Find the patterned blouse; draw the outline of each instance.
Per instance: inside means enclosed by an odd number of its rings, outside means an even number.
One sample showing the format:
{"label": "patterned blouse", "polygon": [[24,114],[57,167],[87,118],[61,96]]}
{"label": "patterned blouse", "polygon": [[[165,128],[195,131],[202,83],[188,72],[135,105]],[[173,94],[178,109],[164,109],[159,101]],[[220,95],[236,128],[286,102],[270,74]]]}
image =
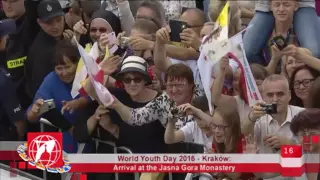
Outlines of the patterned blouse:
{"label": "patterned blouse", "polygon": [[[165,92],[162,94],[154,99],[145,106],[141,108],[131,109],[131,118],[130,120],[126,120],[127,123],[134,126],[141,126],[158,120],[165,127],[167,126],[169,114],[172,108],[176,106],[175,102],[169,98],[169,95]],[[180,129],[182,127],[188,122],[193,121],[193,116],[186,116],[178,118],[176,125],[176,129]],[[193,98],[197,97],[201,95],[201,91],[196,88],[195,88],[193,96]]]}
{"label": "patterned blouse", "polygon": [[196,8],[196,1],[194,0],[187,0],[189,1],[183,0],[159,0],[163,6],[165,11],[165,16],[166,22],[169,22],[170,19],[178,19],[182,13],[184,7],[185,8]]}

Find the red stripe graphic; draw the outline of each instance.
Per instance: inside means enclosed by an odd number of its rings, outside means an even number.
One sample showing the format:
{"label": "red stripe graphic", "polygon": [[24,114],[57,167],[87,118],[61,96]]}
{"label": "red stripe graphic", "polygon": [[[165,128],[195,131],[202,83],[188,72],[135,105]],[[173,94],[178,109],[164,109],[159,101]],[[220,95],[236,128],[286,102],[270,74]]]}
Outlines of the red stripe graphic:
{"label": "red stripe graphic", "polygon": [[[240,164],[203,164],[205,163],[199,164],[127,164],[105,163],[77,163],[75,164],[71,164],[71,172],[119,172],[123,173],[146,172],[188,172],[186,173],[193,172],[234,172],[250,172],[281,172],[282,168],[281,168],[280,164],[256,164],[252,163]],[[213,170],[215,168],[218,170]]]}
{"label": "red stripe graphic", "polygon": [[18,151],[0,151],[0,161],[22,161],[22,160],[18,153],[16,152]]}

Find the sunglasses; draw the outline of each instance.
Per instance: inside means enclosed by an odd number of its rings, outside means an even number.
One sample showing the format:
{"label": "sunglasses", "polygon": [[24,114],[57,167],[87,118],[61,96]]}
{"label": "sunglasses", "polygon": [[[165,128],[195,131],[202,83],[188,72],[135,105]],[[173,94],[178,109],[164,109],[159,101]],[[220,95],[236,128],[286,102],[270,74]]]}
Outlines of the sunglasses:
{"label": "sunglasses", "polygon": [[133,81],[135,83],[141,83],[143,79],[144,78],[123,78],[122,82],[123,80],[123,83],[128,84],[129,84]]}
{"label": "sunglasses", "polygon": [[102,33],[106,33],[107,31],[107,29],[105,28],[90,28],[90,32],[94,33],[98,31]]}

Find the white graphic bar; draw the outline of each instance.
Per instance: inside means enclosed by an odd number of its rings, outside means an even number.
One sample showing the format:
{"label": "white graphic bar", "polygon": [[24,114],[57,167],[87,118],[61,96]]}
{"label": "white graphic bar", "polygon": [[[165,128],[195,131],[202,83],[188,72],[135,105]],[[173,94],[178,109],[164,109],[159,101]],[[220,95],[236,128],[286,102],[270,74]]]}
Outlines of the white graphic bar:
{"label": "white graphic bar", "polygon": [[156,164],[161,163],[221,163],[225,164],[240,163],[280,163],[280,158],[279,154],[240,154],[242,155],[236,154],[132,154],[134,155],[128,154],[117,154],[119,155],[111,154],[68,154],[68,158],[71,163],[125,163],[123,164],[130,163],[152,163]]}
{"label": "white graphic bar", "polygon": [[16,151],[19,145],[23,144],[24,143],[26,142],[24,141],[0,141],[0,151]]}
{"label": "white graphic bar", "polygon": [[301,167],[304,163],[304,162],[303,158],[282,158],[281,161],[281,166],[284,167]]}
{"label": "white graphic bar", "polygon": [[[307,154],[305,153],[302,157],[300,160],[290,160],[290,158],[282,158],[282,162],[279,154],[218,154],[67,154],[68,158],[71,163],[156,163],[220,163],[230,164],[235,163],[282,163],[282,167],[296,167],[297,165],[301,165],[305,163],[320,163],[320,154]],[[17,147],[26,142],[22,141],[17,142],[5,141],[0,141],[0,151],[17,151]],[[151,161],[154,160],[154,162]]]}

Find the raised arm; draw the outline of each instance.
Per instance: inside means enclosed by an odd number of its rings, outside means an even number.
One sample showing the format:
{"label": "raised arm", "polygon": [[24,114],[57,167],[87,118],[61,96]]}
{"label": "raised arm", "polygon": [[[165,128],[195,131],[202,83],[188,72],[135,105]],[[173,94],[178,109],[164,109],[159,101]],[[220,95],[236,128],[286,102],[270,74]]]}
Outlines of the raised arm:
{"label": "raised arm", "polygon": [[129,36],[133,25],[135,21],[135,20],[132,14],[128,0],[116,0],[119,12],[120,19],[122,30],[126,32],[126,36]]}
{"label": "raised arm", "polygon": [[184,132],[181,130],[175,130],[175,124],[177,121],[177,119],[173,117],[170,117],[169,121],[166,127],[164,138],[166,144],[172,144],[180,142],[185,140]]}
{"label": "raised arm", "polygon": [[225,56],[220,60],[220,68],[217,76],[215,80],[211,89],[211,93],[212,95],[211,100],[214,105],[219,106],[223,106],[227,107],[231,105],[232,104],[236,104],[236,101],[234,97],[230,96],[223,95],[222,92],[223,87],[226,74],[227,70],[229,67],[229,58]]}
{"label": "raised arm", "polygon": [[167,53],[169,57],[180,60],[196,60],[199,58],[200,52],[201,40],[199,36],[193,29],[189,28],[187,28],[180,33],[181,42],[187,45],[189,48],[180,47],[171,45],[167,45],[166,48]]}
{"label": "raised arm", "polygon": [[167,46],[166,43],[168,43],[170,38],[169,34],[170,30],[170,28],[168,27],[164,27],[157,31],[156,36],[156,40],[155,42],[153,54],[154,58],[155,66],[163,72],[167,72],[166,71],[171,64],[171,62],[169,58],[167,57],[166,46]]}
{"label": "raised arm", "polygon": [[[189,122],[179,130],[175,130],[177,119],[175,116],[174,118],[170,112],[169,114],[169,120],[165,133],[165,140],[166,144],[170,144],[177,143],[182,141],[189,142],[193,142],[194,138],[194,133],[195,121]],[[187,104],[183,104],[177,107],[179,108],[188,115],[197,116],[201,121],[205,121],[208,125],[211,121],[211,116],[208,115],[201,110],[195,107],[188,103]]]}
{"label": "raised arm", "polygon": [[276,69],[282,57],[282,52],[275,46],[277,45],[273,45],[272,47],[271,45],[271,49],[272,53],[271,51],[272,56],[270,61],[268,65],[265,69],[267,70],[269,74],[274,74],[276,73]]}
{"label": "raised arm", "polygon": [[[266,114],[261,106],[262,103],[257,103],[257,104],[253,106],[251,112],[249,113],[247,118],[243,120],[242,125],[242,133],[246,136],[251,135],[257,132],[254,131],[255,127],[255,124],[260,117]],[[257,126],[256,130],[258,128]]]}
{"label": "raised arm", "polygon": [[308,53],[307,52],[304,48],[297,47],[293,45],[288,45],[283,51],[283,52],[285,55],[292,56],[297,59],[302,61],[307,65],[320,72],[320,59],[317,58]]}
{"label": "raised arm", "polygon": [[168,57],[169,57],[180,60],[197,60],[199,57],[200,53],[194,49],[190,47],[191,48],[177,47],[179,46],[170,45],[166,45],[166,47],[165,47]]}

